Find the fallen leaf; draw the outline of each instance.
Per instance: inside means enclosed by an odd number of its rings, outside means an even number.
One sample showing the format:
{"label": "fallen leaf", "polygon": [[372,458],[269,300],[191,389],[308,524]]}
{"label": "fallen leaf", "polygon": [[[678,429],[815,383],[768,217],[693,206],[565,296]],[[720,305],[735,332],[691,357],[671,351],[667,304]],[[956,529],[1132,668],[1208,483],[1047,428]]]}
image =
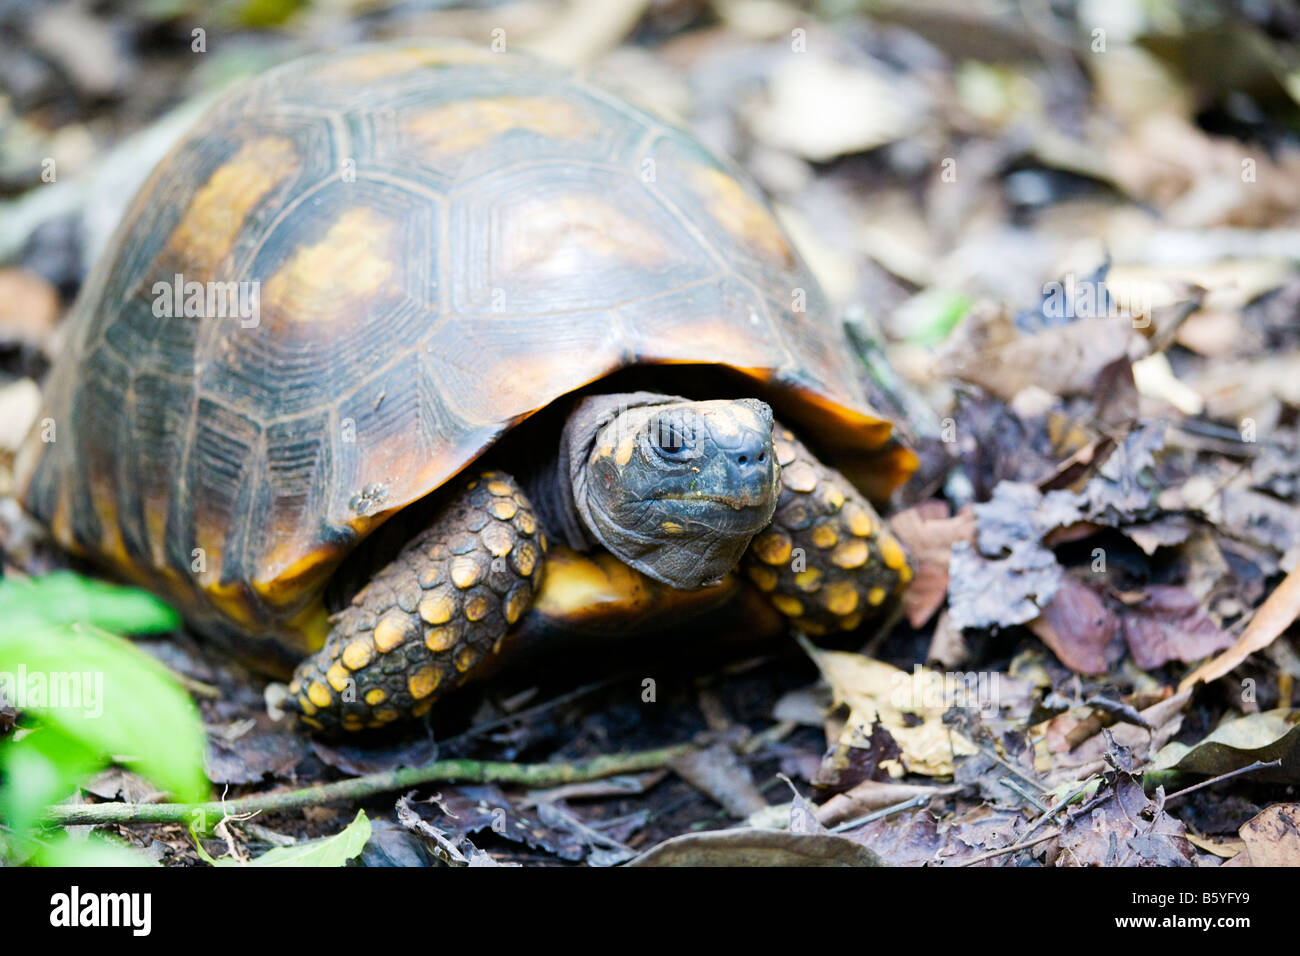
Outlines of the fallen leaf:
{"label": "fallen leaf", "polygon": [[1133,429],[1098,468],[1096,475],[1087,482],[1079,496],[1079,510],[1084,519],[1116,528],[1157,516],[1156,498],[1160,490],[1155,474],[1158,454],[1165,446],[1167,426],[1158,422]]}
{"label": "fallen leaf", "polygon": [[1069,819],[1063,827],[1058,841],[1059,851],[1055,861],[1056,866],[1195,866],[1196,855],[1183,824],[1170,816],[1148,799],[1141,784],[1131,773],[1116,772],[1109,796],[1089,812]]}
{"label": "fallen leaf", "polygon": [[948,595],[952,624],[960,629],[1015,625],[1028,622],[1039,616],[1056,592],[1063,577],[1063,570],[1051,551],[1031,540],[1016,545],[1004,558],[989,558],[980,554],[965,541],[954,544],[949,571],[950,579]]}
{"label": "fallen leaf", "polygon": [[1105,674],[1122,653],[1117,653],[1115,638],[1119,625],[1118,619],[1096,591],[1071,576],[1066,576],[1057,592],[1039,617],[1029,623],[1029,627],[1056,655],[1065,666],[1078,673]]}
{"label": "fallen leaf", "polygon": [[1244,853],[1246,844],[1240,840],[1226,841],[1216,841],[1188,832],[1187,839],[1198,848],[1226,860],[1230,860]]}
{"label": "fallen leaf", "polygon": [[1236,643],[1183,678],[1179,685],[1180,690],[1188,689],[1199,682],[1208,683],[1229,673],[1254,652],[1268,646],[1300,616],[1300,566],[1289,574],[1258,610]]}
{"label": "fallen leaf", "polygon": [[1268,548],[1281,555],[1293,548],[1300,539],[1300,511],[1294,505],[1279,500],[1271,495],[1252,490],[1228,488],[1223,490],[1211,507],[1206,509],[1207,514],[1219,529],[1234,538]]}
{"label": "fallen leaf", "polygon": [[[980,804],[953,820],[942,830],[943,844],[935,854],[935,865],[954,865],[991,850],[998,850],[1016,844],[1027,827],[1026,816],[1017,809],[1000,809]],[[1005,857],[994,858],[973,865],[992,866],[1002,865],[1012,858],[1010,854]]]}
{"label": "fallen leaf", "polygon": [[1244,843],[1252,866],[1300,866],[1300,804],[1274,804],[1242,825],[1239,834]]}
{"label": "fallen leaf", "polygon": [[439,747],[431,734],[424,733],[385,741],[369,741],[363,745],[343,739],[329,742],[314,739],[310,741],[311,750],[326,764],[352,776],[358,776],[380,772],[388,772],[403,766],[422,766],[436,761]]}
{"label": "fallen leaf", "polygon": [[1141,605],[1126,609],[1123,616],[1124,635],[1134,659],[1139,667],[1149,670],[1173,660],[1188,662],[1204,658],[1231,645],[1234,638],[1213,621],[1194,595],[1178,586],[1154,585],[1147,589],[1147,598]]}
{"label": "fallen leaf", "polygon": [[751,829],[739,829],[686,834],[669,839],[627,863],[627,866],[735,867],[739,866],[786,867],[819,866],[889,866],[877,854],[856,841],[838,835]]}
{"label": "fallen leaf", "polygon": [[487,830],[502,838],[548,852],[567,860],[580,860],[587,851],[582,841],[571,834],[546,825],[534,817],[519,812],[501,789],[494,785],[456,785],[443,790],[433,802],[445,815],[436,821],[438,830],[454,844],[471,834]]}
{"label": "fallen leaf", "polygon": [[213,861],[215,866],[228,867],[250,866],[255,867],[340,867],[361,853],[371,836],[371,825],[363,810],[358,810],[355,818],[345,829],[331,836],[286,847],[275,847],[264,854],[247,862],[226,858]]}
{"label": "fallen leaf", "polygon": [[877,780],[890,776],[886,764],[897,761],[902,755],[900,748],[888,731],[878,723],[873,723],[868,735],[856,734],[851,745],[840,739],[823,758],[811,782],[817,787],[837,791],[856,786],[865,781]]}
{"label": "fallen leaf", "polygon": [[1251,774],[1252,779],[1293,783],[1300,782],[1300,709],[1283,708],[1249,715],[1225,722],[1192,747],[1180,742],[1170,743],[1157,754],[1151,769],[1155,771],[1175,771],[1214,776],[1234,771],[1258,761],[1268,762],[1282,760],[1280,767],[1256,771]]}
{"label": "fallen leaf", "polygon": [[925,109],[920,89],[904,77],[891,75],[885,68],[870,61],[848,64],[823,56],[801,56],[784,59],[769,80],[766,101],[751,110],[750,124],[755,136],[766,144],[821,163],[840,155],[868,150],[902,137],[915,128]]}
{"label": "fallen leaf", "polygon": [[213,783],[226,784],[260,783],[267,774],[276,777],[287,777],[305,756],[306,747],[300,735],[255,729],[229,742],[210,736],[204,771]]}
{"label": "fallen leaf", "polygon": [[933,787],[885,781],[865,780],[848,790],[832,797],[815,810],[817,818],[825,826],[833,826],[856,817],[919,797],[932,797],[950,796],[964,789],[960,786]]}
{"label": "fallen leaf", "polygon": [[1021,624],[1037,618],[1061,584],[1063,570],[1052,552],[1040,543],[1045,532],[1056,525],[1055,503],[1071,496],[1068,492],[1052,492],[1045,496],[1031,484],[1003,481],[996,486],[990,501],[974,505],[976,532],[974,544],[959,540],[952,545],[949,567],[949,608],[952,624],[960,629]]}
{"label": "fallen leaf", "polygon": [[408,868],[431,867],[437,862],[436,856],[430,852],[424,839],[402,826],[387,820],[374,820],[372,824],[371,835],[361,854],[361,865],[368,867],[404,867]]}
{"label": "fallen leaf", "polygon": [[1100,372],[1117,360],[1140,356],[1146,348],[1134,331],[1132,318],[1124,315],[1079,318],[1066,325],[1053,326],[1031,334],[1022,333],[1005,310],[973,309],[952,337],[937,360],[943,373],[979,386],[1007,401],[1024,389],[1034,385],[1058,396],[1090,395]]}
{"label": "fallen leaf", "polygon": [[845,832],[844,836],[869,848],[889,865],[900,866],[921,866],[932,862],[944,843],[936,818],[928,809],[923,808],[912,811],[906,811],[873,821],[862,826]]}
{"label": "fallen leaf", "polygon": [[671,761],[670,765],[677,774],[710,797],[735,818],[743,819],[767,806],[767,802],[757,790],[749,770],[737,757],[733,750],[726,743],[718,743],[706,748],[694,750]]}
{"label": "fallen leaf", "polygon": [[1155,732],[1134,724],[1118,723],[1108,727],[1098,726],[1098,732],[1084,740],[1071,744],[1071,732],[1094,713],[1091,708],[1077,708],[1030,728],[1034,744],[1034,766],[1043,776],[1045,785],[1054,786],[1066,781],[1077,780],[1105,769],[1104,755],[1113,749],[1113,743],[1145,754],[1157,750],[1180,730],[1183,717],[1182,711],[1191,699],[1191,691],[1184,691],[1170,696],[1138,711],[1142,718]]}
{"label": "fallen leaf", "polygon": [[971,688],[946,681],[943,674],[916,666],[911,674],[885,663],[854,653],[820,650],[804,641],[803,645],[832,689],[836,705],[846,702],[852,710],[838,742],[849,747],[860,746],[871,739],[871,730],[878,721],[897,743],[901,753],[902,770],[930,775],[952,774],[955,757],[975,753],[975,745],[943,723],[942,716],[952,706],[978,706],[986,702],[971,699]]}
{"label": "fallen leaf", "polygon": [[890,527],[914,561],[914,577],[904,597],[904,608],[910,624],[915,628],[922,626],[939,608],[946,598],[949,578],[949,564],[953,545],[959,541],[972,542],[976,524],[974,512],[968,509],[951,517],[946,503],[932,499],[897,513],[890,520]]}

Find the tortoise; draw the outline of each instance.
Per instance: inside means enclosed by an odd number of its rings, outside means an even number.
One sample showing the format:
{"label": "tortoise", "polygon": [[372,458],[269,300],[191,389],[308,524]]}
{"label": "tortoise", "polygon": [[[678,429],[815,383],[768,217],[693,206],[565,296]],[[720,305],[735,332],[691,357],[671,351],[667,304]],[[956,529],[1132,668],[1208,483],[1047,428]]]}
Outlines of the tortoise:
{"label": "tortoise", "polygon": [[871,506],[907,477],[916,460],[868,403],[848,347],[817,284],[753,183],[675,126],[566,71],[531,58],[450,43],[363,46],[291,61],[227,95],[151,174],[86,282],[16,469],[23,502],[61,544],[179,605],[191,626],[290,683],[287,704],[314,731],[367,730],[425,714],[446,691],[484,673],[534,604],[576,608],[599,620],[572,570],[616,569],[614,588],[639,589],[645,612],[743,579],[800,628],[815,633],[852,629],[898,594],[911,575],[905,555]]}

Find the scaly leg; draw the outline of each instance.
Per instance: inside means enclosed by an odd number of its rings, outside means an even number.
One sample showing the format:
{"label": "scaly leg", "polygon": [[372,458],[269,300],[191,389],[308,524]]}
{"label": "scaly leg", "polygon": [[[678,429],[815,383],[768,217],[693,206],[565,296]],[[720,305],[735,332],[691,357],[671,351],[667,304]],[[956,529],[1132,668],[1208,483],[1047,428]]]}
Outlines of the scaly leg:
{"label": "scaly leg", "polygon": [[480,663],[499,650],[506,632],[529,608],[541,579],[546,544],[527,498],[509,475],[487,471],[461,479],[433,524],[410,541],[390,564],[378,571],[347,608],[337,614],[323,648],[300,664],[289,687],[289,707],[298,709],[302,723],[322,732],[382,727],[400,719],[423,716],[443,692],[464,682]]}
{"label": "scaly leg", "polygon": [[839,472],[821,463],[789,430],[777,424],[774,437],[775,454],[780,465],[781,492],[772,524],[753,539],[742,561],[746,574],[795,625],[812,634],[855,629],[864,618],[876,613],[890,597],[901,592],[913,574],[902,548],[886,529],[868,501]]}

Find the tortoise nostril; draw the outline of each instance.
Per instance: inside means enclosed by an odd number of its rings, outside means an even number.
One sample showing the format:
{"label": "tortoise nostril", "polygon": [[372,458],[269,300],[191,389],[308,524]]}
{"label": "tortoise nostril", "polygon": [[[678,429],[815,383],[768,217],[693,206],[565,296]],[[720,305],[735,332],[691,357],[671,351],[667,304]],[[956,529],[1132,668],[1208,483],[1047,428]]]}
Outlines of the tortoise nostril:
{"label": "tortoise nostril", "polygon": [[743,464],[747,463],[748,459],[746,455],[742,455],[738,457],[738,463]]}

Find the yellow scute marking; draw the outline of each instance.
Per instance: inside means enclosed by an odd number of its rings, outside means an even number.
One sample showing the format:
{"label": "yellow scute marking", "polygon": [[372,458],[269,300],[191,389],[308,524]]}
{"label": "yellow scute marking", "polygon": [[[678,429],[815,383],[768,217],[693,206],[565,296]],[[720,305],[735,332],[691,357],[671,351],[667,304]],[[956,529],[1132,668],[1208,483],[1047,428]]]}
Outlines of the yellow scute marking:
{"label": "yellow scute marking", "polygon": [[403,117],[402,130],[408,145],[423,147],[440,152],[459,153],[478,148],[510,130],[524,130],[551,138],[574,139],[590,134],[597,128],[592,119],[565,102],[547,97],[506,97],[456,101]]}
{"label": "yellow scute marking", "polygon": [[230,160],[216,170],[193,197],[168,241],[168,249],[207,270],[212,270],[224,259],[252,209],[277,185],[298,172],[299,160],[291,141],[283,137],[267,136],[250,141],[242,146]]}
{"label": "yellow scute marking", "polygon": [[397,235],[397,226],[368,207],[354,207],[344,212],[318,242],[301,248],[270,278],[265,287],[265,304],[287,319],[296,322],[335,322],[361,313],[368,299],[383,290],[396,270],[390,253]]}
{"label": "yellow scute marking", "polygon": [[788,268],[794,264],[793,255],[781,229],[767,209],[747,192],[735,179],[721,170],[705,167],[698,167],[692,171],[692,179],[698,191],[702,193],[709,211],[726,231],[770,260]]}
{"label": "yellow scute marking", "polygon": [[625,209],[592,195],[564,195],[556,197],[537,197],[510,207],[504,214],[501,248],[502,265],[508,273],[522,273],[544,277],[573,277],[602,262],[613,261],[643,268],[655,267],[680,260],[682,252],[671,247],[665,236],[646,226],[631,209]]}
{"label": "yellow scute marking", "polygon": [[332,61],[318,71],[317,75],[322,82],[353,83],[370,81],[430,67],[493,62],[494,55],[489,51],[467,45],[396,50],[386,50],[380,53],[366,53],[353,56],[341,62]]}

